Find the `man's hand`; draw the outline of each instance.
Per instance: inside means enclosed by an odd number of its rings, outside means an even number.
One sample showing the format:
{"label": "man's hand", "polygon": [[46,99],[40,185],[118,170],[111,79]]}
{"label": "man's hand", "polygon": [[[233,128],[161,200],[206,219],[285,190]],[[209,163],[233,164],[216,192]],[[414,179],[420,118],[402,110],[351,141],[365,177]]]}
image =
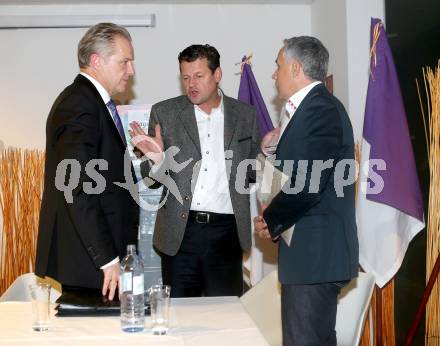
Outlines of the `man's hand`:
{"label": "man's hand", "polygon": [[133,122],[129,124],[131,129],[129,133],[132,138],[131,141],[135,147],[156,164],[161,164],[163,157],[163,147],[164,149],[163,141],[161,135],[161,131],[160,124],[155,125],[155,136],[148,136],[143,130],[137,122]]}
{"label": "man's hand", "polygon": [[253,221],[254,223],[255,230],[259,237],[263,239],[271,239],[271,237],[266,223],[262,215],[266,208],[267,208],[267,204],[257,201],[257,206],[259,215],[255,217]]}
{"label": "man's hand", "polygon": [[281,129],[279,125],[278,127],[277,127],[270,131],[262,138],[260,146],[261,147],[261,151],[266,155],[270,155],[274,153],[278,142],[279,140]]}
{"label": "man's hand", "polygon": [[259,237],[263,239],[271,239],[271,236],[269,232],[268,227],[265,221],[261,215],[259,215],[254,218],[254,224],[255,230]]}
{"label": "man's hand", "polygon": [[120,263],[118,262],[116,263],[111,265],[103,269],[104,275],[104,280],[102,290],[102,295],[106,295],[108,290],[108,298],[109,300],[113,300],[115,293],[116,289],[118,286],[119,279],[120,273]]}

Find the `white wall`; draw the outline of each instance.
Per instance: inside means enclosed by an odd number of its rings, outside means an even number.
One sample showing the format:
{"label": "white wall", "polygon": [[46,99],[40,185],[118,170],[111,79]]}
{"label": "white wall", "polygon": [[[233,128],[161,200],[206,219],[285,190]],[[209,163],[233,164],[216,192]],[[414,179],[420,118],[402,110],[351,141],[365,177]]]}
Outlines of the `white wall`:
{"label": "white wall", "polygon": [[[136,76],[131,95],[120,95],[117,99],[123,103],[152,103],[181,94],[177,55],[185,47],[193,43],[210,43],[220,51],[223,70],[222,87],[227,94],[236,97],[239,85],[238,66],[233,65],[245,54],[253,53],[253,70],[273,119],[278,117],[276,106],[272,102],[276,94],[271,76],[275,66],[274,61],[283,39],[294,35],[311,34],[310,5],[163,5],[142,5],[14,6],[0,6],[1,15],[17,13],[25,14],[42,13],[127,13],[134,12],[156,13],[156,28],[130,28],[135,49]],[[27,29],[23,30],[0,30],[2,49],[0,56],[0,103],[2,107],[0,114],[0,138],[6,145],[27,148],[44,148],[45,136],[44,131],[46,117],[55,98],[63,88],[73,80],[78,70],[76,58],[76,45],[86,29]]]}
{"label": "white wall", "polygon": [[368,82],[370,20],[372,16],[384,20],[385,15],[384,0],[316,0],[311,4],[312,34],[320,38],[329,50],[330,56],[329,73],[333,74],[334,82],[334,93],[343,103],[351,119],[354,132],[355,141],[361,140],[366,96]]}
{"label": "white wall", "polygon": [[348,108],[353,124],[355,140],[360,142],[362,135],[363,123],[368,82],[370,35],[370,27],[371,17],[379,18],[385,22],[385,9],[384,0],[346,0],[347,32],[348,63],[347,67],[348,75],[348,95],[349,101]]}
{"label": "white wall", "polygon": [[346,0],[315,0],[311,7],[312,29],[312,34],[320,39],[329,51],[330,56],[328,74],[333,74],[333,89],[334,93],[347,108],[349,104],[348,90],[347,49],[347,43],[346,39],[347,35],[346,18],[345,4]]}

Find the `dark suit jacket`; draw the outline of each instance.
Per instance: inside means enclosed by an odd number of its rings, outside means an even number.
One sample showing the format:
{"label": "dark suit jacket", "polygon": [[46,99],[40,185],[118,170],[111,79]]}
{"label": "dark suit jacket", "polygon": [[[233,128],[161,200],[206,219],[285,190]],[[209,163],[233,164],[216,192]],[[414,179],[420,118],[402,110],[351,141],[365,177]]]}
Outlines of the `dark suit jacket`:
{"label": "dark suit jacket", "polygon": [[[165,205],[158,210],[153,241],[156,248],[167,255],[175,255],[180,247],[186,226],[192,199],[192,189],[196,183],[200,167],[201,153],[198,130],[195,115],[194,106],[186,96],[181,96],[161,102],[153,106],[151,110],[149,128],[150,135],[154,135],[154,126],[158,123],[160,124],[165,150],[173,146],[181,150],[175,155],[174,160],[180,163],[191,160],[184,169],[177,173],[168,167],[168,159],[164,161],[164,169],[151,177],[162,182],[166,179],[174,181],[180,193],[182,200],[178,201],[172,193],[168,193],[168,189],[164,189],[163,196],[167,195]],[[251,221],[249,201],[249,194],[243,194],[238,192],[235,186],[238,165],[244,160],[249,159],[255,160],[259,145],[259,135],[256,120],[256,112],[253,107],[223,95],[224,111],[224,149],[232,152],[229,188],[232,205],[236,220],[240,244],[243,250],[249,250],[251,246]],[[144,178],[150,174],[150,163],[146,161],[141,164],[141,171]],[[245,180],[249,178],[250,172],[237,181],[239,185],[244,185]]]}
{"label": "dark suit jacket", "polygon": [[[295,228],[290,247],[281,239],[279,247],[279,279],[282,284],[308,284],[349,280],[358,274],[358,243],[355,216],[355,184],[344,187],[344,197],[338,197],[335,190],[335,184],[341,183],[340,179],[335,177],[335,167],[341,160],[348,159],[354,160],[354,143],[351,123],[343,106],[334,96],[329,93],[323,84],[318,84],[309,93],[301,103],[286,128],[279,142],[276,153],[277,159],[281,160],[281,169],[290,164],[286,160],[294,160],[291,186],[293,187],[297,177],[304,177],[305,170],[298,169],[298,160],[307,160],[308,163],[304,189],[298,194],[279,193],[264,212],[263,216],[268,225],[272,238],[295,224]],[[319,191],[310,193],[312,160],[333,160],[332,168],[325,169],[319,177]]]}
{"label": "dark suit jacket", "polygon": [[[124,160],[125,146],[102,99],[93,84],[82,75],[78,75],[73,84],[67,87],[57,98],[49,114],[46,127],[46,152],[44,188],[40,216],[35,273],[39,276],[50,276],[65,285],[82,287],[101,288],[103,283],[103,275],[100,267],[117,257],[125,257],[127,244],[137,244],[138,206],[128,191],[112,183],[117,182],[125,182],[124,171]],[[63,192],[58,190],[55,183],[57,166],[63,159],[75,159],[80,165],[79,182],[73,191],[73,203],[67,203]],[[91,183],[91,187],[97,187],[96,182],[85,171],[86,164],[93,159],[101,159],[107,161],[108,167],[94,167],[105,180],[105,189],[97,194],[84,193],[83,183]],[[69,174],[58,182],[67,186]]]}

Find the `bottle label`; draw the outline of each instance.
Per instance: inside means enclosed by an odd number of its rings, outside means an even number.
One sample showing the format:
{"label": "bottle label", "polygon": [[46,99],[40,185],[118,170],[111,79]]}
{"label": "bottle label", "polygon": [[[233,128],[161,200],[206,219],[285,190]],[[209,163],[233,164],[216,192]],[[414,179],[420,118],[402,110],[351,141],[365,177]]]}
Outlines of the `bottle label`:
{"label": "bottle label", "polygon": [[121,280],[122,286],[121,288],[122,292],[128,292],[132,291],[132,273],[130,272],[126,272],[121,275]]}
{"label": "bottle label", "polygon": [[142,274],[133,277],[133,295],[143,294],[144,292],[144,274]]}

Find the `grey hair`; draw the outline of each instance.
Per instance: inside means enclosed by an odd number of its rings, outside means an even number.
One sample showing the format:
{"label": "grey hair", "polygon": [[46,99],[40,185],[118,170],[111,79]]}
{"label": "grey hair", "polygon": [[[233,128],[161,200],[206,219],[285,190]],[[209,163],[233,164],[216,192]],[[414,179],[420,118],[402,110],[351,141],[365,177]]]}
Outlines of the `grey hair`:
{"label": "grey hair", "polygon": [[114,45],[115,37],[120,36],[125,38],[131,42],[131,37],[128,31],[124,27],[111,23],[100,23],[90,28],[89,28],[78,44],[78,53],[77,51],[79,67],[82,68],[89,66],[91,55],[97,53],[107,57],[112,55],[114,52]]}
{"label": "grey hair", "polygon": [[300,36],[298,37],[294,37],[284,40],[284,56],[288,62],[294,59],[300,63],[306,77],[314,81],[324,81],[327,75],[329,56],[328,51],[318,38],[307,36]]}

